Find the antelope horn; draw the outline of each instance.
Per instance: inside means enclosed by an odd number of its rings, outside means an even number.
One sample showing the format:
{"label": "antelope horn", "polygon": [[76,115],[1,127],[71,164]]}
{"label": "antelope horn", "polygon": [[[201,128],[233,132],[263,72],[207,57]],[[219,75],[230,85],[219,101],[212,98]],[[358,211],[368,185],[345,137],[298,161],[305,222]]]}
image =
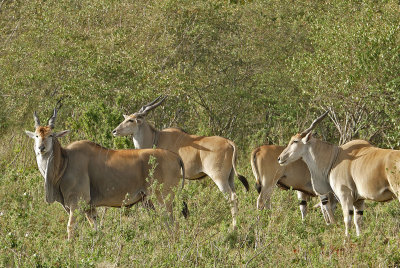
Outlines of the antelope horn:
{"label": "antelope horn", "polygon": [[141,110],[140,108],[139,113],[143,112],[146,108],[147,107],[152,105],[159,100],[162,96],[161,94],[160,96],[156,98],[156,99],[149,103],[141,107]]}
{"label": "antelope horn", "polygon": [[55,126],[55,122],[57,114],[57,110],[61,108],[62,104],[61,102],[62,100],[61,98],[57,103],[55,108],[54,108],[52,117],[48,120],[48,124],[51,129],[53,129]]}
{"label": "antelope horn", "polygon": [[302,132],[301,135],[303,137],[313,130],[318,123],[324,119],[329,112],[328,110],[326,111],[319,117],[312,122],[311,126]]}
{"label": "antelope horn", "polygon": [[151,110],[159,106],[167,97],[167,95],[163,96],[162,98],[162,95],[160,96],[150,103],[142,107],[136,114],[141,115],[145,115]]}
{"label": "antelope horn", "polygon": [[55,107],[53,113],[53,114],[51,118],[49,119],[48,124],[51,129],[54,129],[55,125],[55,121],[57,113],[57,109]]}
{"label": "antelope horn", "polygon": [[40,125],[40,121],[37,115],[36,111],[35,110],[34,114],[35,128],[38,128]]}

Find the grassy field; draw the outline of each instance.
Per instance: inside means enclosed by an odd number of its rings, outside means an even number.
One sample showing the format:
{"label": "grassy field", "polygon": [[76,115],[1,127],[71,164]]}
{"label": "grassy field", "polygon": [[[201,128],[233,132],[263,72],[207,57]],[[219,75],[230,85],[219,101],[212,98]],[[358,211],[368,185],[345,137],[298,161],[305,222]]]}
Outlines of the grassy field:
{"label": "grassy field", "polygon": [[[400,149],[400,8],[398,0],[340,0],[334,1],[246,0],[162,0],[81,0],[34,0],[30,1],[0,0],[0,267],[222,267],[226,266],[273,267],[325,267],[329,266],[400,267],[400,207],[398,201],[383,203],[367,202],[362,236],[357,238],[353,227],[350,240],[344,244],[344,228],[340,206],[335,213],[338,225],[326,226],[319,210],[310,205],[308,218],[302,223],[295,192],[275,189],[271,210],[257,211],[255,184],[250,165],[250,151],[263,143],[286,144],[291,136],[308,125],[324,109],[329,108],[335,116],[335,120],[324,120],[316,130],[319,138],[335,144],[357,138],[365,139],[382,148]],[[250,193],[236,180],[239,210],[237,231],[230,230],[231,215],[228,203],[211,179],[187,182],[183,193],[187,198],[190,215],[186,221],[179,213],[181,199],[175,200],[175,224],[167,226],[160,206],[152,212],[139,205],[126,209],[101,209],[101,227],[96,233],[80,215],[76,239],[68,243],[66,229],[68,216],[60,205],[45,203],[43,180],[36,166],[32,140],[24,135],[24,130],[33,130],[33,111],[37,111],[43,122],[50,116],[57,100],[64,99],[57,118],[56,131],[70,129],[71,133],[61,141],[64,145],[77,140],[88,139],[110,149],[134,148],[130,138],[113,138],[111,132],[123,119],[122,115],[131,113],[160,95],[169,95],[165,103],[148,115],[147,119],[158,129],[175,126],[197,135],[219,135],[233,140],[238,148],[238,168],[252,186]]]}
{"label": "grassy field", "polygon": [[[79,216],[79,222],[75,240],[68,243],[66,228],[68,217],[59,204],[48,205],[44,200],[43,180],[35,167],[23,170],[14,170],[1,178],[0,191],[0,266],[5,267],[60,267],[71,266],[94,267],[175,267],[189,266],[208,267],[237,266],[251,267],[268,266],[313,266],[326,266],[391,267],[400,265],[400,225],[399,221],[400,209],[397,201],[382,204],[374,203],[367,203],[362,237],[356,238],[354,228],[349,242],[344,243],[344,227],[342,222],[340,209],[336,210],[337,226],[326,226],[319,209],[312,209],[310,204],[306,221],[302,223],[295,192],[276,189],[273,196],[272,210],[257,211],[255,205],[257,195],[254,189],[247,193],[242,186],[237,184],[239,201],[238,229],[233,232],[230,227],[231,219],[228,203],[210,179],[186,183],[184,195],[188,196],[189,217],[186,221],[179,212],[179,205],[175,206],[175,223],[171,226],[167,226],[162,208],[156,205],[156,211],[150,211],[139,205],[126,209],[111,208],[107,210],[100,209],[100,229],[96,232],[92,229],[83,215]],[[254,181],[247,166],[245,174],[249,180]]]}

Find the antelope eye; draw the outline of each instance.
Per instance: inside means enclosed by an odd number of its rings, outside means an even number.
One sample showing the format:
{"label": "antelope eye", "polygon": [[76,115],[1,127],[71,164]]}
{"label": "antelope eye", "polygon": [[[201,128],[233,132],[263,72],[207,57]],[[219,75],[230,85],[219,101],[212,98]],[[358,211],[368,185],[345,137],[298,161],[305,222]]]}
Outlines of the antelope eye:
{"label": "antelope eye", "polygon": [[298,140],[294,140],[293,143],[298,143]]}
{"label": "antelope eye", "polygon": [[134,120],[133,119],[129,119],[128,122],[134,122]]}

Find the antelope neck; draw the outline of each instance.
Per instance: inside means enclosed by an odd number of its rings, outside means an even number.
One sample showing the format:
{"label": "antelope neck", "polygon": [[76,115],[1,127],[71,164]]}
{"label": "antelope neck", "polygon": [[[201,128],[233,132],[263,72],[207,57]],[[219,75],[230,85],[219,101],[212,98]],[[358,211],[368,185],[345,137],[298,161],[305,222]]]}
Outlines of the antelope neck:
{"label": "antelope neck", "polygon": [[57,139],[53,141],[53,146],[52,151],[48,152],[44,154],[37,154],[36,160],[40,171],[43,177],[46,178],[46,174],[48,166],[48,163],[52,158],[54,162],[53,164],[56,169],[55,180],[56,181],[58,181],[63,174],[64,174],[68,161],[67,155],[59,143]]}
{"label": "antelope neck", "polygon": [[158,136],[157,130],[156,130],[151,127],[146,123],[142,123],[138,128],[133,134],[133,141],[136,149],[151,148],[155,145],[157,144]]}
{"label": "antelope neck", "polygon": [[322,195],[332,191],[329,182],[329,175],[331,170],[333,166],[336,161],[339,151],[339,147],[338,146],[327,143],[317,140],[315,140],[313,144],[308,148],[307,153],[303,156],[303,160],[307,165],[311,174],[311,179],[314,190],[318,195]]}
{"label": "antelope neck", "polygon": [[47,163],[52,155],[54,153],[52,152],[47,152],[46,154],[42,154],[38,153],[36,154],[36,158],[39,170],[43,177],[45,178],[46,171],[47,167]]}

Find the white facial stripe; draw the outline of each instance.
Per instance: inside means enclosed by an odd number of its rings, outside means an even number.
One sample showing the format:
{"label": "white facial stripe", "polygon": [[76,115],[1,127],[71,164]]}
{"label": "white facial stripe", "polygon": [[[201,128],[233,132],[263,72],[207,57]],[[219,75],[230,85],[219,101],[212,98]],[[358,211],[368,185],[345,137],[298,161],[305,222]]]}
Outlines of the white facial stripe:
{"label": "white facial stripe", "polygon": [[52,137],[53,135],[51,134],[46,137],[41,137],[37,132],[34,138],[35,142],[35,146],[34,148],[36,155],[42,155],[47,153],[52,150]]}

